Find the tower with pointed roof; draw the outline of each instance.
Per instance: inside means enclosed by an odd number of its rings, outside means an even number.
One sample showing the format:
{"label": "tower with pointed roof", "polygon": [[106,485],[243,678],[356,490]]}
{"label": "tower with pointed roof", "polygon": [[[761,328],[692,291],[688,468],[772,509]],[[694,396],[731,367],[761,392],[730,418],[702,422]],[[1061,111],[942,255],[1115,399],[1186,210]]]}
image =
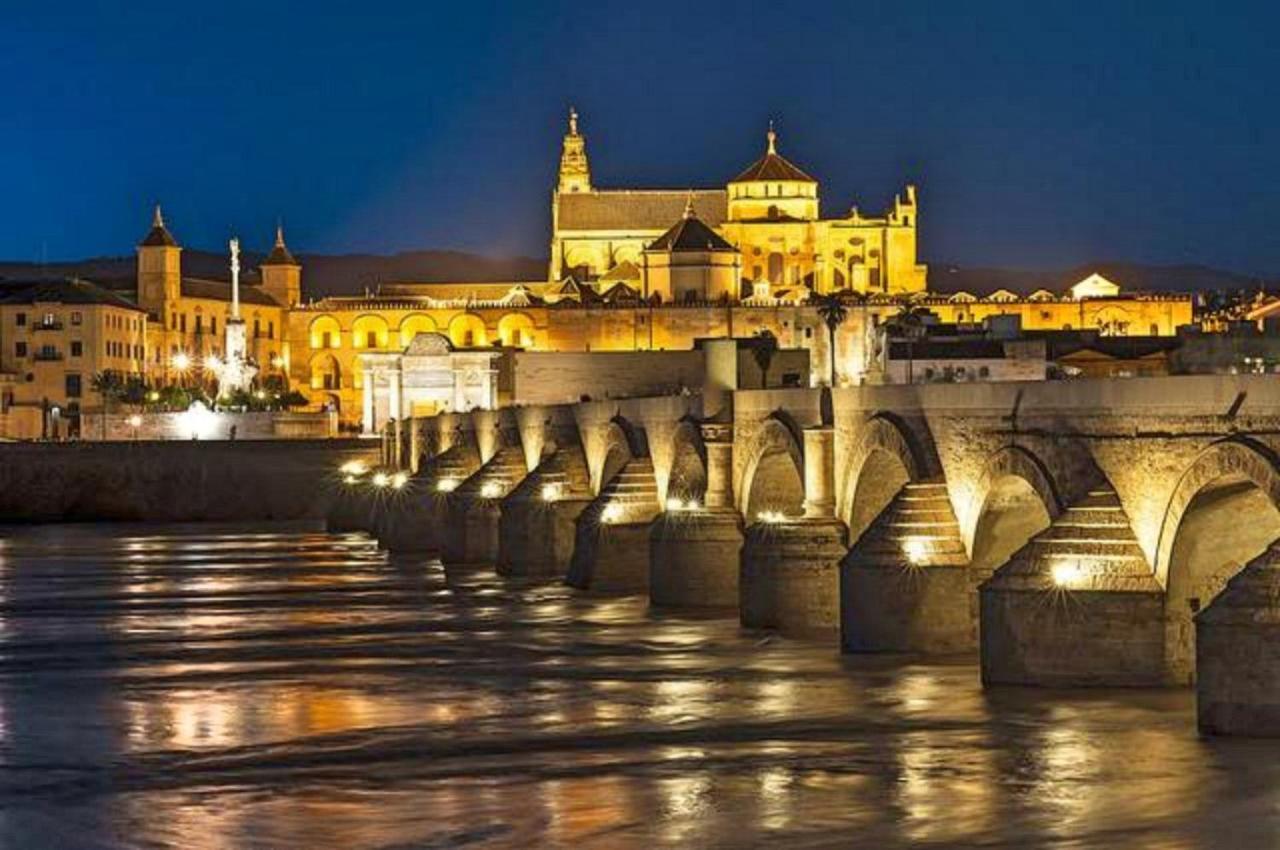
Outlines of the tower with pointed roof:
{"label": "tower with pointed roof", "polygon": [[282,226],[278,224],[274,246],[260,267],[261,278],[263,289],[277,302],[282,306],[288,308],[298,305],[301,301],[301,267],[287,247],[284,239]]}
{"label": "tower with pointed roof", "polygon": [[161,208],[157,203],[154,211],[152,227],[137,246],[137,296],[139,305],[154,315],[164,316],[168,305],[176,303],[181,296],[181,248],[166,226]]}
{"label": "tower with pointed roof", "polygon": [[579,133],[578,122],[578,113],[571,107],[569,113],[568,133],[563,138],[562,151],[559,169],[558,192],[563,193],[591,192],[590,170],[585,145],[585,138]]}

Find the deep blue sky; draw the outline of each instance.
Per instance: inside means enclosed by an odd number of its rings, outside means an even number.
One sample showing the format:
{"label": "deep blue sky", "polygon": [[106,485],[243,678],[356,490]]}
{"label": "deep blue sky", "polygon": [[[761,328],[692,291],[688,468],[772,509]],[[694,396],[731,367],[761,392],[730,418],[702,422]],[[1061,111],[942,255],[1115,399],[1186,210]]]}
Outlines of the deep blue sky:
{"label": "deep blue sky", "polygon": [[1274,35],[1280,16],[1262,4],[1228,10],[1199,2],[1081,4],[865,2],[491,4],[487,3],[95,3],[66,0],[6,10],[0,33],[0,258],[32,259],[127,253],[147,227],[150,203],[160,198],[177,236],[188,246],[215,247],[234,229],[255,247],[266,246],[276,217],[283,217],[294,250],[322,252],[452,248],[545,254],[551,190],[567,104],[578,105],[598,186],[720,185],[759,153],[768,117],[778,120],[782,150],[820,179],[824,211],[879,210],[908,179],[921,184],[922,254],[933,262],[1049,267],[1099,259],[1207,263],[1254,273],[1280,273],[1280,83]]}

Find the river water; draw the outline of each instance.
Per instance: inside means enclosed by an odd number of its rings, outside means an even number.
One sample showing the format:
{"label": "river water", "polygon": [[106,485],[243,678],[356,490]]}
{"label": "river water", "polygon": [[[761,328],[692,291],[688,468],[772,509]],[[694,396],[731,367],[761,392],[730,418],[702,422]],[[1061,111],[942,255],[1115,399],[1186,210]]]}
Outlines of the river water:
{"label": "river water", "polygon": [[426,848],[571,846],[575,848],[724,847],[1274,847],[1280,845],[1280,743],[1202,740],[1195,733],[1192,694],[1176,691],[1065,693],[1017,689],[982,691],[973,659],[940,664],[881,657],[842,657],[831,648],[742,632],[732,620],[652,616],[641,598],[587,598],[559,585],[504,582],[489,569],[448,570],[431,560],[387,558],[367,537],[327,535],[302,528],[66,526],[8,530],[0,544],[0,846],[8,848]]}

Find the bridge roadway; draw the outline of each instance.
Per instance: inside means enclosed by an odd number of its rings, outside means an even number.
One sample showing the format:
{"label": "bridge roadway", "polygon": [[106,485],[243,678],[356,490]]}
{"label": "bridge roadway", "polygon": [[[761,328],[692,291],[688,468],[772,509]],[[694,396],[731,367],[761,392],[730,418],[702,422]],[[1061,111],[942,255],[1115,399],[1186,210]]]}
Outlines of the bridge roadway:
{"label": "bridge roadway", "polygon": [[952,653],[979,650],[983,682],[1060,686],[1197,685],[1200,727],[1221,734],[1280,734],[1280,382],[1273,376],[1191,376],[1165,378],[745,391],[509,408],[405,421],[385,439],[385,462],[411,476],[403,489],[354,484],[330,517],[334,528],[367,527],[391,550],[434,551],[453,561],[493,562],[505,575],[556,578],[596,593],[647,593],[654,605],[736,611],[744,626],[830,640],[848,652]]}

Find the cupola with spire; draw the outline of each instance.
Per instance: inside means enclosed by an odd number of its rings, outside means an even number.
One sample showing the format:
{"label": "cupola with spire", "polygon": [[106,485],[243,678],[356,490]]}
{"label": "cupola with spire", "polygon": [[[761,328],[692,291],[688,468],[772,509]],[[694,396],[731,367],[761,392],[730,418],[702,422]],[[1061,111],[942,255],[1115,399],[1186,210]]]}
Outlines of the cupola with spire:
{"label": "cupola with spire", "polygon": [[288,307],[296,306],[301,300],[301,266],[290,252],[285,242],[282,226],[278,224],[273,248],[260,266],[263,289],[276,301],[283,306]]}
{"label": "cupola with spire", "polygon": [[819,218],[817,184],[816,180],[778,152],[778,135],[771,120],[766,136],[766,152],[728,184],[728,219],[732,221],[812,221]]}
{"label": "cupola with spire", "polygon": [[181,248],[166,226],[161,208],[158,203],[154,210],[152,226],[137,246],[137,265],[136,272],[138,305],[158,316],[164,316],[168,305],[176,303],[181,294]]}
{"label": "cupola with spire", "polygon": [[712,302],[724,299],[736,300],[740,286],[741,260],[739,250],[697,216],[691,192],[682,217],[644,250],[642,274],[644,294],[647,298],[656,295],[665,301],[688,302]]}
{"label": "cupola with spire", "polygon": [[557,189],[559,193],[591,192],[590,170],[585,147],[585,139],[579,132],[577,110],[571,107],[569,111],[568,131],[563,140]]}

